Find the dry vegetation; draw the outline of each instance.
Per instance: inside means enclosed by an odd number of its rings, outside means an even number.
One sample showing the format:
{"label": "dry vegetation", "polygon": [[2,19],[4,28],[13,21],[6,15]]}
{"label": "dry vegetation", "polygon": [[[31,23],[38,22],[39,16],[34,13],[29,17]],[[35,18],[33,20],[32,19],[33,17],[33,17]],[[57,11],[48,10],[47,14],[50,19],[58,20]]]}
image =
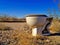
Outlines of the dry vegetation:
{"label": "dry vegetation", "polygon": [[[50,44],[51,40],[47,36],[37,36],[37,39],[35,39],[34,37],[32,37],[32,35],[31,35],[31,28],[29,28],[26,24],[23,24],[23,27],[21,27],[22,28],[22,31],[19,30],[0,30],[0,45],[34,45],[35,44],[35,45],[46,45],[47,44],[47,45]],[[35,41],[36,40],[36,41]],[[53,44],[53,43],[52,44]]]}
{"label": "dry vegetation", "polygon": [[53,19],[53,20],[50,27],[49,28],[51,32],[60,32],[60,20],[58,19]]}
{"label": "dry vegetation", "polygon": [[[37,37],[35,38],[31,34],[31,28],[29,26],[28,27],[26,23],[24,23],[22,25],[20,25],[20,27],[21,29],[18,30],[11,29],[5,25],[1,25],[1,23],[0,23],[0,45],[60,45],[59,41],[60,42],[60,39],[59,39],[60,37],[58,36],[58,37],[54,37],[54,36],[40,36],[40,35],[37,35]],[[54,25],[53,24],[51,25],[51,28],[50,28],[52,31],[55,31],[55,29],[60,31],[60,28],[59,28],[60,25],[59,24],[60,24],[60,22],[56,20],[53,20],[52,23],[54,23],[55,24],[56,23],[57,26],[59,27],[54,27]],[[16,28],[18,28],[16,27]],[[54,21],[55,21],[55,22]],[[59,26],[58,26],[59,25]]]}
{"label": "dry vegetation", "polygon": [[0,21],[16,21],[25,22],[25,18],[19,18],[7,16],[0,16]]}

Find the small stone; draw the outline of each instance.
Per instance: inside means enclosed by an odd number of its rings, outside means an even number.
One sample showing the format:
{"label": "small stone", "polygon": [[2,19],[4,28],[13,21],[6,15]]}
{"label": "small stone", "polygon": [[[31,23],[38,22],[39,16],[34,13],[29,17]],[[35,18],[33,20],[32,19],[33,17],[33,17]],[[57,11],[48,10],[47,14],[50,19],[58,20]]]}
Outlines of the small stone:
{"label": "small stone", "polygon": [[51,41],[48,39],[46,40],[44,41],[48,43]]}

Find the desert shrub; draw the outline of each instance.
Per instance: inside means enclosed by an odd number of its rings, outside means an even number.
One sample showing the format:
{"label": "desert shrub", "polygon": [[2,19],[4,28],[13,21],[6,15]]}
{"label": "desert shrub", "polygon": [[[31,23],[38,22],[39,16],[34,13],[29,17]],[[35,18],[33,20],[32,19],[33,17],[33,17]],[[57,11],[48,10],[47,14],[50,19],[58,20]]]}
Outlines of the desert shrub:
{"label": "desert shrub", "polygon": [[50,31],[59,32],[60,32],[60,24],[59,20],[55,19],[53,19],[53,20],[50,27],[49,26]]}
{"label": "desert shrub", "polygon": [[3,22],[6,21],[15,21],[20,22],[18,21],[22,22],[26,22],[26,19],[24,18],[20,18],[8,16],[9,15],[3,14],[5,15],[0,16],[0,22],[3,21]]}

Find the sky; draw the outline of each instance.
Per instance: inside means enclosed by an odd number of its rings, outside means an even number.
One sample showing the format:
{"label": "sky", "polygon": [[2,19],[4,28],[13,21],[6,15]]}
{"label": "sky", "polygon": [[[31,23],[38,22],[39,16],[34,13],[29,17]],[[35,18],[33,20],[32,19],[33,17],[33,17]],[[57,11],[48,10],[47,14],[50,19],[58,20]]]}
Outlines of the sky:
{"label": "sky", "polygon": [[0,14],[6,14],[10,16],[17,17],[21,17],[19,18],[24,17],[27,15],[34,14],[42,14],[49,15],[48,12],[49,7],[51,9],[51,13],[53,8],[57,10],[58,10],[58,6],[57,5],[59,1],[57,0],[53,1],[55,0],[0,0]]}

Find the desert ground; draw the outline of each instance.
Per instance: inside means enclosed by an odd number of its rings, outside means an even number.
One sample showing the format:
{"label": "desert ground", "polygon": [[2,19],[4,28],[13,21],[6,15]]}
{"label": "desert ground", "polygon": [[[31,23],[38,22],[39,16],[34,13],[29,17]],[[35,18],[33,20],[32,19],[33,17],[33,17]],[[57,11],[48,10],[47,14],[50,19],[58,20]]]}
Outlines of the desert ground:
{"label": "desert ground", "polygon": [[[60,45],[60,35],[56,34],[52,34],[47,36],[41,36],[39,34],[36,38],[31,35],[31,28],[25,23],[27,22],[14,22],[16,23],[12,22],[8,23],[10,22],[0,22],[0,28],[1,26],[0,31],[0,45]],[[6,28],[7,27],[9,28]]]}

